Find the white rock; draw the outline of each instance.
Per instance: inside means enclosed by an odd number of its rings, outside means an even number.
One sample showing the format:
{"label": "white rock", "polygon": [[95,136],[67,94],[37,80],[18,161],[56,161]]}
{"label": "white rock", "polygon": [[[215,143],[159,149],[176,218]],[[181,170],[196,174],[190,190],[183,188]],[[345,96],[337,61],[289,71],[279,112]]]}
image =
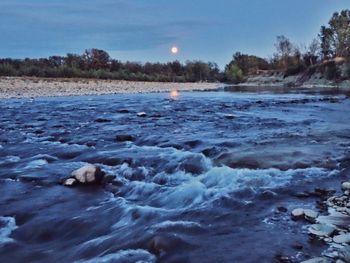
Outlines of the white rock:
{"label": "white rock", "polygon": [[104,174],[99,167],[89,164],[84,166],[79,169],[72,172],[72,176],[81,183],[83,184],[100,183],[102,180],[104,176]]}
{"label": "white rock", "polygon": [[294,209],[291,213],[291,214],[294,219],[298,219],[303,217],[304,215],[304,209],[300,208],[296,208],[298,209]]}
{"label": "white rock", "polygon": [[309,230],[310,233],[319,236],[328,236],[332,234],[335,230],[336,229],[332,226],[324,224],[314,224],[310,226],[308,230]]}
{"label": "white rock", "polygon": [[350,243],[350,233],[348,233],[339,235],[333,237],[333,241],[339,244],[344,243]]}
{"label": "white rock", "polygon": [[350,182],[343,182],[341,186],[342,190],[347,191],[345,190],[350,190]]}
{"label": "white rock", "polygon": [[64,183],[65,186],[74,186],[77,182],[78,181],[74,178],[69,178],[65,180]]}
{"label": "white rock", "polygon": [[313,221],[317,218],[318,214],[318,213],[310,209],[304,209],[304,214],[306,219],[309,220]]}
{"label": "white rock", "polygon": [[144,112],[138,112],[137,115],[139,117],[145,117],[148,115]]}

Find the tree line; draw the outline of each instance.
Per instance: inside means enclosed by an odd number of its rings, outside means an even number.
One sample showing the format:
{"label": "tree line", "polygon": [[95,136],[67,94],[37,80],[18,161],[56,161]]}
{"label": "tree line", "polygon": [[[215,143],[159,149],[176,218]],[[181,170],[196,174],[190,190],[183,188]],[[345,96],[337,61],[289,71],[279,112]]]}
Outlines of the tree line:
{"label": "tree line", "polygon": [[[32,59],[0,59],[0,76],[26,76],[64,78],[87,78],[169,82],[173,81],[180,82],[214,81],[229,82],[242,82],[249,76],[263,73],[270,74],[283,74],[285,77],[302,73],[311,75],[315,73],[332,80],[345,79],[350,79],[350,10],[344,10],[339,13],[335,12],[329,21],[328,25],[321,27],[319,35],[307,46],[293,44],[286,36],[278,36],[275,44],[276,52],[268,59],[252,55],[236,52],[230,62],[225,66],[225,70],[221,72],[216,63],[199,61],[188,61],[184,64],[177,61],[166,63],[153,63],[123,62],[111,58],[106,51],[94,48],[87,50],[82,54],[68,54],[64,56],[52,56],[48,58]],[[338,66],[340,61],[344,67]]]}
{"label": "tree line", "polygon": [[166,63],[153,63],[123,62],[111,58],[107,51],[94,48],[85,51],[82,55],[74,54],[68,54],[65,56],[52,56],[48,58],[32,59],[0,59],[0,76],[27,76],[61,78],[89,78],[106,79],[129,80],[139,81],[182,82],[213,81],[221,80],[223,75],[216,64],[211,62],[195,61],[187,61],[184,65],[178,61]]}
{"label": "tree line", "polygon": [[[226,79],[232,82],[242,82],[247,76],[266,72],[270,74],[274,72],[282,74],[286,77],[293,75],[304,73],[311,75],[317,73],[326,78],[331,80],[350,79],[350,10],[344,10],[339,13],[335,12],[329,21],[328,25],[321,27],[319,35],[307,46],[303,45],[295,45],[285,36],[278,36],[275,45],[276,51],[271,58],[266,59],[251,55],[245,54],[238,52],[234,54],[232,60],[225,68],[225,75]],[[339,67],[340,62],[343,66]]]}

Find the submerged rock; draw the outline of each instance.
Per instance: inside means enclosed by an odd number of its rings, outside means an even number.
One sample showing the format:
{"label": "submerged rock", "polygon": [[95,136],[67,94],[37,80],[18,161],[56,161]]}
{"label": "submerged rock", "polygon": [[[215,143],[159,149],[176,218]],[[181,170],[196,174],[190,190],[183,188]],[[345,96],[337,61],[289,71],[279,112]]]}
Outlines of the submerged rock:
{"label": "submerged rock", "polygon": [[74,177],[79,183],[84,184],[100,184],[102,181],[104,177],[105,173],[98,167],[94,165],[88,164],[72,172],[72,177]]}
{"label": "submerged rock", "polygon": [[118,134],[120,135],[116,135],[115,140],[119,142],[130,141],[134,141],[135,139],[135,137],[131,135],[127,134]]}

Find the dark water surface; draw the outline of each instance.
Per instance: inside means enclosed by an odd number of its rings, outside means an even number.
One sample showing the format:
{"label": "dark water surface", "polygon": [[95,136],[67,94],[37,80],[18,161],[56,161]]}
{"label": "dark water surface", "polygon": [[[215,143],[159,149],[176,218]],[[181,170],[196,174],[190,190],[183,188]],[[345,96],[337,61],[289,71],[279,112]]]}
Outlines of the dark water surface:
{"label": "dark water surface", "polygon": [[[301,223],[290,221],[289,212],[299,206],[313,207],[314,200],[300,200],[294,196],[295,192],[333,184],[346,176],[350,146],[350,101],[345,95],[303,94],[293,93],[285,94],[235,92],[188,92],[175,101],[169,99],[167,94],[122,95],[110,96],[0,100],[0,262],[272,262],[275,255],[279,253],[301,258],[306,254],[317,255],[321,250],[320,245],[309,242]],[[67,188],[58,184],[59,180],[86,163],[99,164],[108,174],[116,176],[114,182],[104,187]],[[135,141],[122,142],[115,140],[116,135],[133,135]],[[301,253],[292,247],[297,243],[304,245]],[[287,207],[288,212],[276,211],[279,206]],[[147,117],[138,117],[136,112],[147,112]]]}

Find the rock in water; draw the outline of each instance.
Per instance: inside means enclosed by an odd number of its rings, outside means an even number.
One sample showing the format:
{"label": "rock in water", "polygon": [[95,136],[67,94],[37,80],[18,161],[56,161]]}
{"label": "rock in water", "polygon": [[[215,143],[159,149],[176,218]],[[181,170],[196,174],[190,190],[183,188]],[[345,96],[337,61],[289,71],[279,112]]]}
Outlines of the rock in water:
{"label": "rock in water", "polygon": [[343,182],[341,186],[342,190],[345,191],[350,190],[350,182]]}
{"label": "rock in water", "polygon": [[333,237],[333,241],[336,243],[340,243],[338,244],[345,243],[350,243],[350,233],[348,233],[339,235]]}
{"label": "rock in water", "polygon": [[120,135],[116,135],[115,139],[117,139],[115,140],[119,142],[130,141],[134,141],[135,139],[132,135],[124,134],[118,134]]}
{"label": "rock in water", "polygon": [[71,187],[74,186],[78,183],[76,179],[74,178],[69,178],[65,180],[63,184],[65,185],[63,186],[67,186]]}
{"label": "rock in water", "polygon": [[318,236],[328,236],[332,234],[335,230],[335,228],[329,225],[323,224],[314,224],[310,226],[309,229],[308,229],[311,234]]}
{"label": "rock in water", "polygon": [[72,172],[72,175],[79,183],[84,184],[99,184],[101,183],[103,179],[105,174],[104,173],[99,167],[89,164],[88,164]]}
{"label": "rock in water", "polygon": [[300,219],[304,217],[304,209],[300,208],[296,208],[298,209],[294,209],[291,213],[293,219],[295,220]]}
{"label": "rock in water", "polygon": [[140,112],[136,114],[138,115],[136,116],[141,117],[145,117],[148,115],[144,112]]}
{"label": "rock in water", "polygon": [[304,209],[304,211],[305,219],[311,222],[315,222],[316,219],[318,215],[318,213],[312,210],[308,209]]}

